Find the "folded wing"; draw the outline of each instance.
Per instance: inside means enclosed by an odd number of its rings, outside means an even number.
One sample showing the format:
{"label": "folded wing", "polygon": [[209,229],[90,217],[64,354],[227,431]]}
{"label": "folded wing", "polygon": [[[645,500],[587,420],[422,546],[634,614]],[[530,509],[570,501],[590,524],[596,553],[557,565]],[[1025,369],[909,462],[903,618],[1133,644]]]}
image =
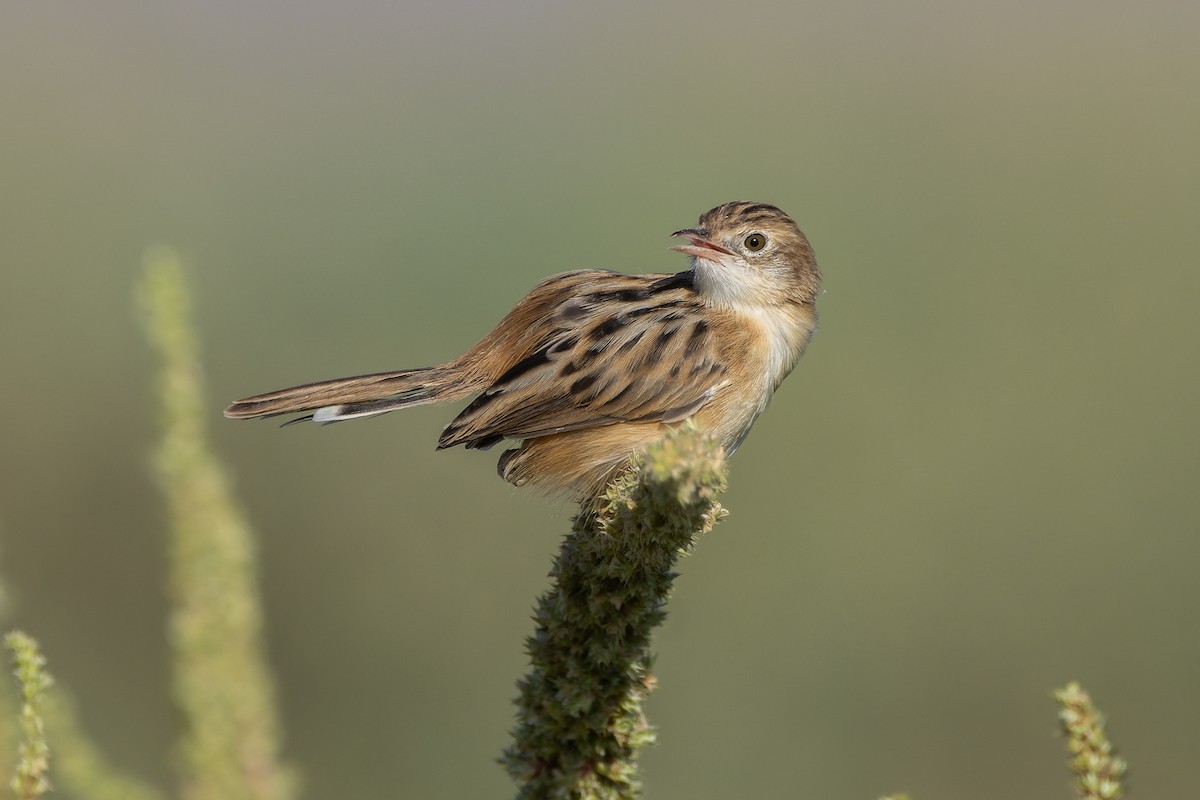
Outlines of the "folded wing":
{"label": "folded wing", "polygon": [[492,383],[441,433],[439,449],[458,445],[487,448],[503,439],[525,439],[624,422],[678,422],[692,415],[726,385],[728,370],[709,326],[697,311],[699,302],[690,286],[687,272],[676,276],[634,276],[613,274],[595,280],[586,292],[567,298],[553,310],[554,337],[527,354]]}

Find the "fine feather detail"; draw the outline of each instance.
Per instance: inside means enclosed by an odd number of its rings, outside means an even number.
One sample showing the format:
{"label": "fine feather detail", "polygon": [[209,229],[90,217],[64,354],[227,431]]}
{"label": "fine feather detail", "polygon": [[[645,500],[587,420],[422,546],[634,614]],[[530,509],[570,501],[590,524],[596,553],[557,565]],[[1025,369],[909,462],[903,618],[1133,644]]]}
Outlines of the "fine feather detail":
{"label": "fine feather detail", "polygon": [[[231,404],[224,412],[226,417],[243,419],[269,417],[310,411],[314,413],[293,422],[311,419],[320,422],[370,415],[412,406],[436,402],[471,393],[475,389],[460,371],[444,366],[438,367],[371,374],[305,384],[243,399]],[[327,409],[341,409],[341,414],[333,419],[334,412]]]}
{"label": "fine feather detail", "polygon": [[459,445],[484,450],[508,438],[522,444],[501,454],[499,472],[509,482],[584,494],[595,491],[636,452],[662,436],[663,428],[692,418],[731,451],[737,448],[805,349],[817,322],[814,304],[821,278],[808,242],[792,220],[772,205],[739,202],[722,205],[701,216],[698,227],[676,232],[690,243],[674,248],[692,256],[692,268],[676,274],[629,275],[599,270],[581,270],[548,277],[517,303],[492,331],[460,357],[438,366],[325,381],[255,396],[232,404],[225,413],[234,419],[299,414],[292,422],[328,423],[382,414],[412,406],[476,396],[439,436],[438,449]]}
{"label": "fine feather detail", "polygon": [[538,350],[522,358],[479,396],[444,430],[437,446],[444,448],[502,437],[513,439],[533,438],[580,429],[636,421],[676,422],[691,415],[711,399],[724,380],[730,354],[722,353],[712,328],[699,314],[702,304],[691,287],[689,272],[668,281],[657,275],[595,275],[580,290],[548,313],[553,335]]}

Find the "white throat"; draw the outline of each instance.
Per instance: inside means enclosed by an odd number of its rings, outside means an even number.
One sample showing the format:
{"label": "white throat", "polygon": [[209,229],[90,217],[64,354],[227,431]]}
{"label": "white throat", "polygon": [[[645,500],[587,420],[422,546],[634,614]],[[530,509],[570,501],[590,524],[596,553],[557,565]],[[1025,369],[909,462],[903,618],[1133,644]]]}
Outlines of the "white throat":
{"label": "white throat", "polygon": [[692,260],[697,291],[711,304],[738,308],[759,307],[771,304],[777,292],[775,284],[769,275],[743,264],[727,264],[696,257]]}
{"label": "white throat", "polygon": [[763,404],[794,367],[805,350],[817,323],[815,312],[812,308],[789,302],[780,302],[779,288],[772,276],[743,264],[720,263],[697,257],[693,262],[697,290],[706,302],[729,309],[741,315],[748,325],[759,327],[767,344],[766,392]]}

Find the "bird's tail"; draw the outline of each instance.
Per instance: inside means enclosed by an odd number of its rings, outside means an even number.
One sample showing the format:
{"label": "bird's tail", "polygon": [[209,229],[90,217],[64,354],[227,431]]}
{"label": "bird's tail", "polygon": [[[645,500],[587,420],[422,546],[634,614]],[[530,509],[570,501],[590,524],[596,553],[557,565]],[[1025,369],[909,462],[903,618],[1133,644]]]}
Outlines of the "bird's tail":
{"label": "bird's tail", "polygon": [[234,402],[224,412],[225,417],[241,419],[269,417],[296,413],[305,414],[286,424],[308,420],[324,423],[376,415],[408,407],[454,399],[470,393],[474,389],[457,368],[444,366],[364,375],[307,384],[258,395]]}

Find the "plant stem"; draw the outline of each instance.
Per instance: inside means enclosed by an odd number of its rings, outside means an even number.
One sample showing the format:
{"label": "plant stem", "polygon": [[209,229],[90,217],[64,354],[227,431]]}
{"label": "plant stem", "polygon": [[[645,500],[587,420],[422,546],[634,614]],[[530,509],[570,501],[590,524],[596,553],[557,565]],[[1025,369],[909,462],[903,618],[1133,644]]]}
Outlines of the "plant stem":
{"label": "plant stem", "polygon": [[717,444],[685,425],[637,459],[635,466],[611,485],[605,497],[583,504],[551,570],[552,585],[536,603],[537,632],[526,641],[532,669],[519,684],[518,712],[514,740],[501,759],[519,787],[519,798],[573,798],[600,800],[637,797],[640,792],[638,752],[655,739],[640,704],[653,687],[650,647],[651,631],[664,620],[676,563],[724,513],[715,498],[724,487],[723,453]]}

